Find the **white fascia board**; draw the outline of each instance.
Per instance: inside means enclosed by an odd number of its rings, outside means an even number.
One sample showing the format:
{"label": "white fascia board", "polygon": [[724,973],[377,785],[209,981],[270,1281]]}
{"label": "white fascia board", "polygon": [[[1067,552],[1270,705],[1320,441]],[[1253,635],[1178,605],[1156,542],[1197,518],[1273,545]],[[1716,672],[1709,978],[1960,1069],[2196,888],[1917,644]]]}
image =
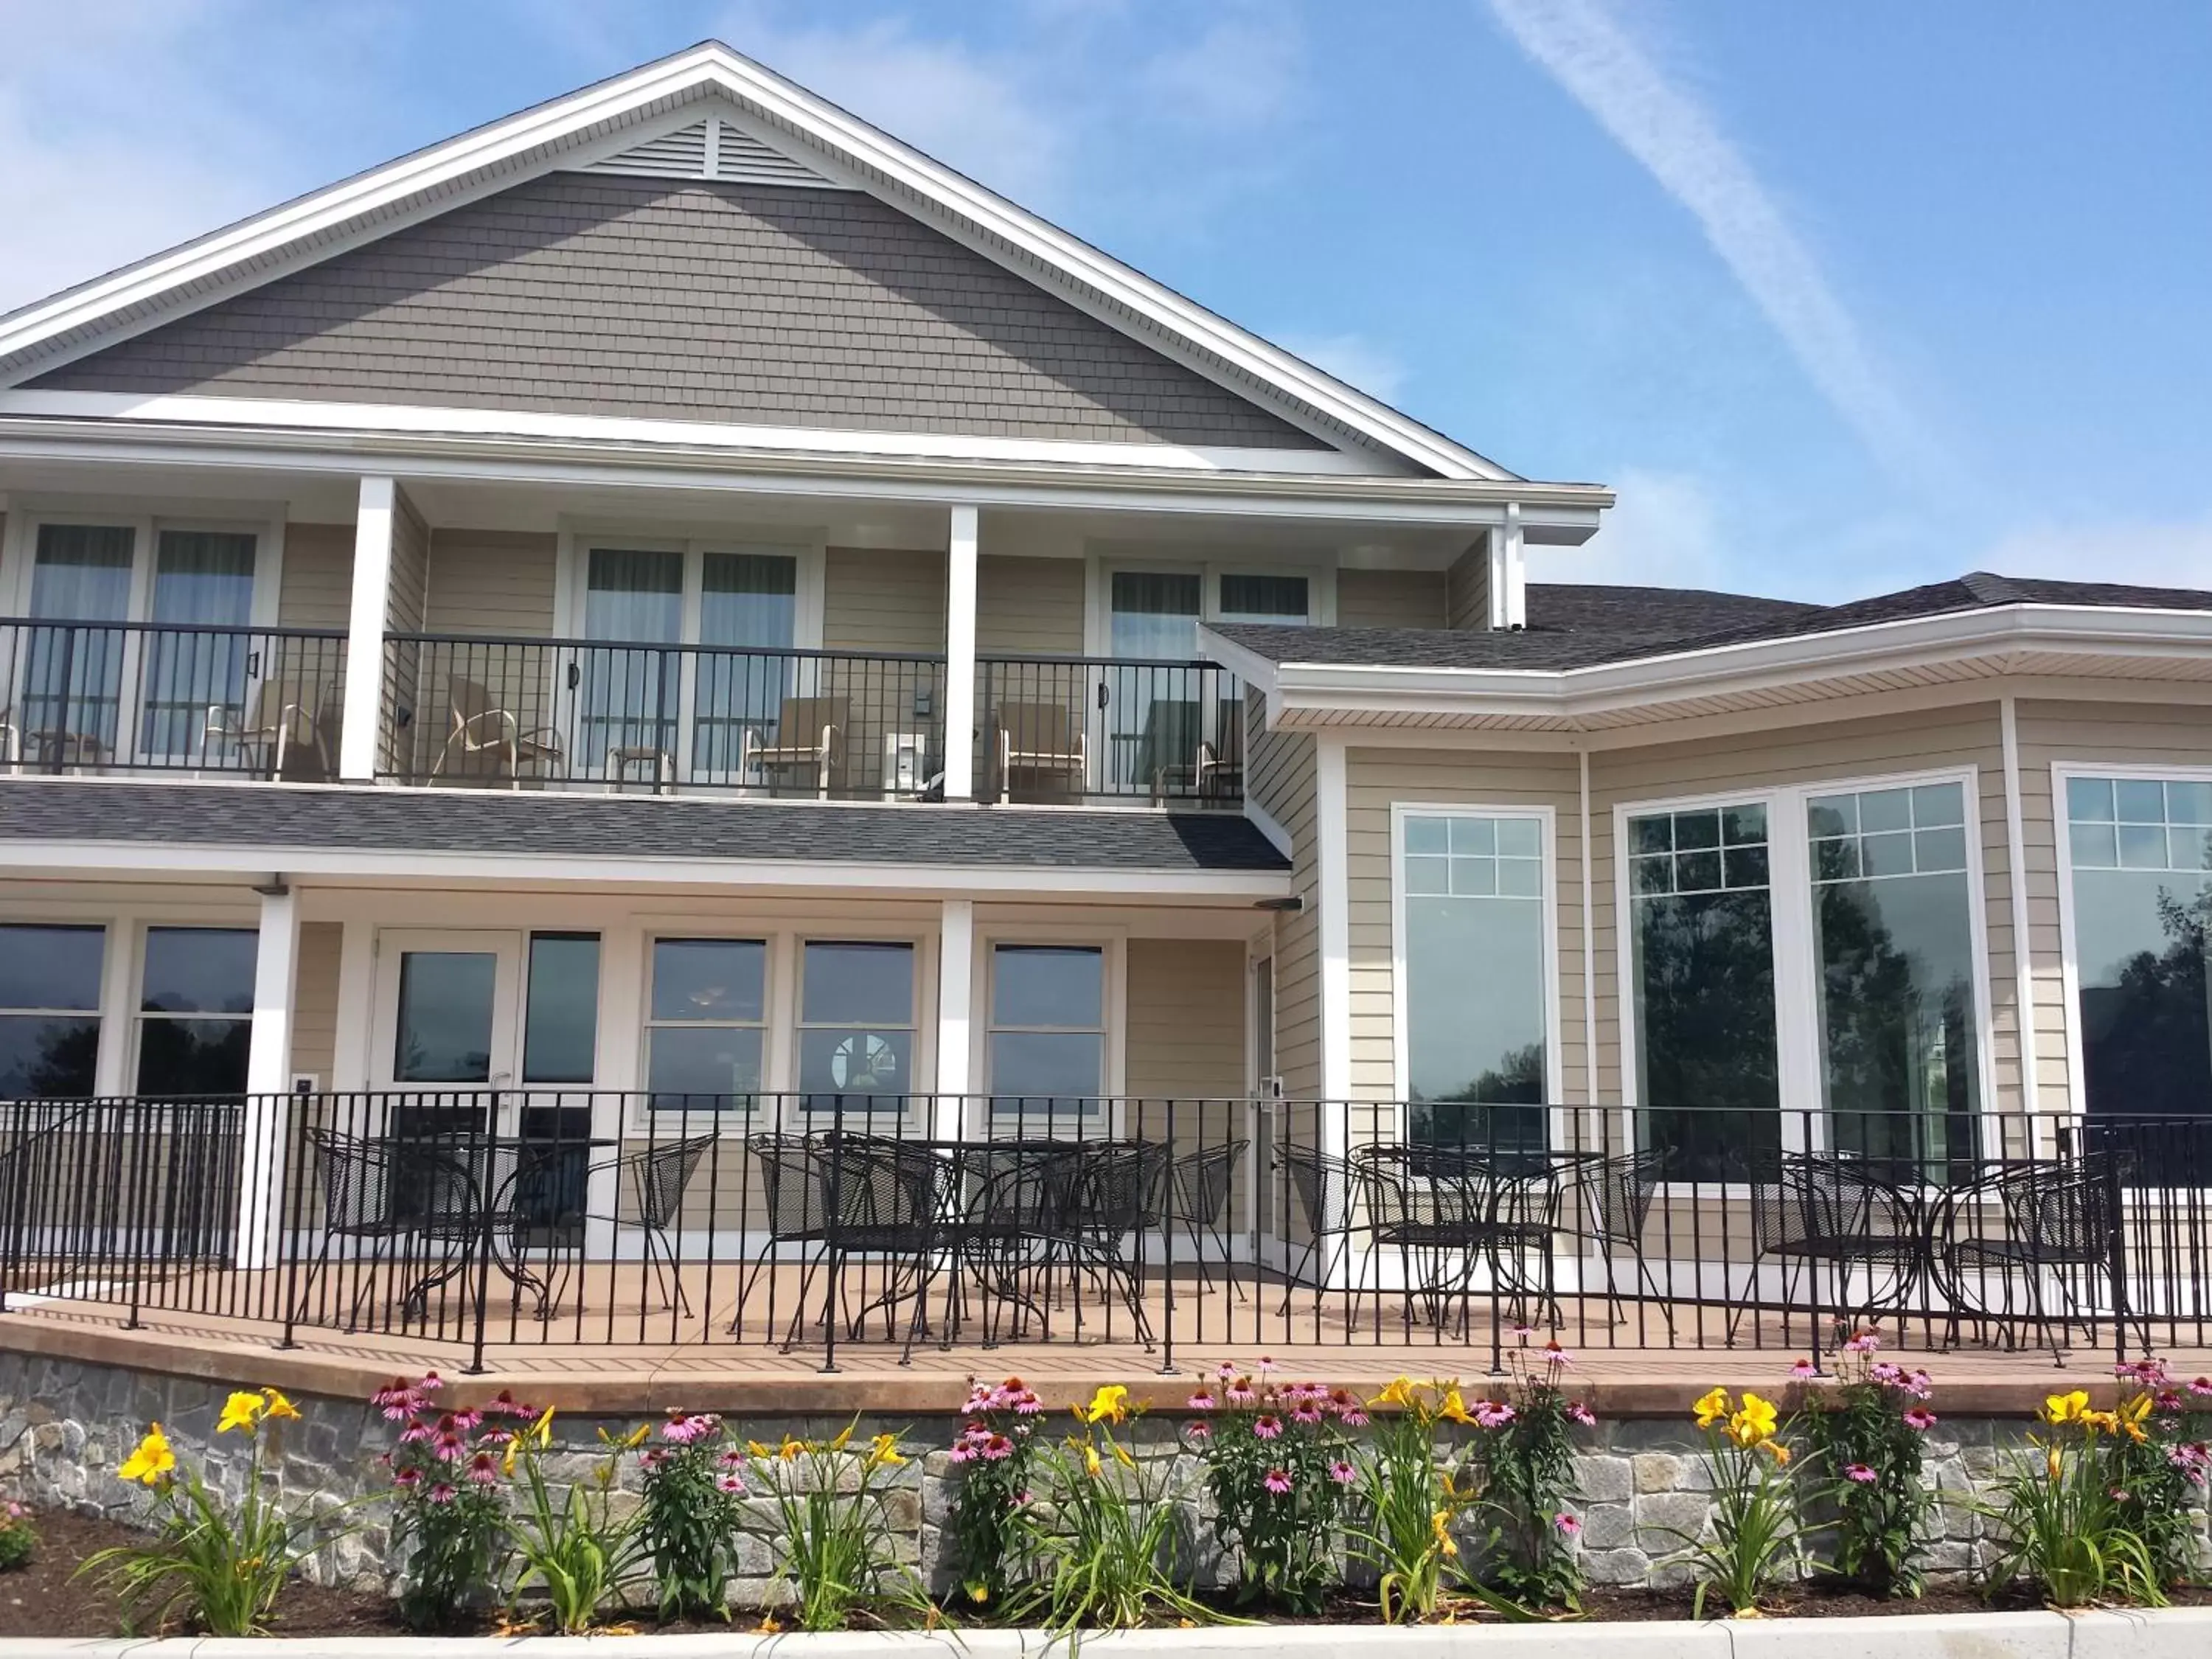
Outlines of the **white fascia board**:
{"label": "white fascia board", "polygon": [[[1753,690],[1832,673],[1863,673],[2022,651],[2072,648],[2113,655],[2200,659],[2212,656],[2212,612],[2024,604],[1874,624],[1829,633],[1752,642],[1572,670],[1541,671],[1285,663],[1272,665],[1272,685],[1287,714],[1416,713],[1437,716],[1548,715],[1568,720],[1651,703],[1660,698]],[[1327,724],[1310,717],[1300,726]]]}
{"label": "white fascia board", "polygon": [[275,846],[25,840],[0,842],[0,869],[143,880],[232,875],[266,879],[270,872],[339,884],[386,881],[427,884],[585,887],[628,886],[840,892],[862,890],[927,896],[1021,896],[1242,903],[1289,896],[1291,880],[1287,872],[1147,872],[866,862],[593,857]]}
{"label": "white fascia board", "polygon": [[322,258],[320,241],[356,231],[366,222],[428,208],[443,211],[488,184],[513,184],[531,167],[550,168],[556,148],[598,125],[662,100],[680,101],[717,90],[869,178],[882,180],[1035,262],[1045,270],[1099,297],[1107,313],[1125,317],[1207,356],[1391,453],[1446,478],[1513,480],[1507,470],[1237,326],[719,43],[708,43],[452,139],[0,318],[0,362],[111,319],[141,325],[165,301],[229,289],[243,272],[258,283],[298,262],[303,244]]}
{"label": "white fascia board", "polygon": [[270,470],[353,477],[365,471],[393,472],[405,478],[842,496],[911,502],[1291,518],[1356,524],[1400,523],[1478,528],[1497,521],[1504,501],[1545,494],[1571,506],[1610,505],[1612,494],[1598,487],[1377,477],[1312,477],[1046,465],[1031,462],[951,461],[925,458],[756,455],[748,453],[585,443],[556,439],[390,433],[332,434],[0,415],[0,459]]}
{"label": "white fascia board", "polygon": [[0,391],[0,414],[339,433],[397,433],[553,438],[610,443],[750,451],[762,453],[1041,462],[1048,465],[1292,476],[1403,477],[1378,468],[1368,456],[1352,452],[1009,439],[989,435],[802,428],[675,420],[579,416],[496,409],[202,396],[22,390]]}

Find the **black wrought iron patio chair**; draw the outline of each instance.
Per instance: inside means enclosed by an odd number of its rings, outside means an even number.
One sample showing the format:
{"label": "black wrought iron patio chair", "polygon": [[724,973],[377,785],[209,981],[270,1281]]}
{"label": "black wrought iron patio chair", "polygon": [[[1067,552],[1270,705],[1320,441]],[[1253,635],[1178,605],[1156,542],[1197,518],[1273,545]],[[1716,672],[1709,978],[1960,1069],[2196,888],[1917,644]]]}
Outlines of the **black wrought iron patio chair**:
{"label": "black wrought iron patio chair", "polygon": [[[1294,1291],[1312,1273],[1316,1285],[1328,1286],[1340,1267],[1351,1262],[1354,1237],[1370,1229],[1372,1209],[1360,1202],[1360,1174],[1348,1159],[1308,1146],[1279,1145],[1274,1157],[1285,1183],[1296,1201],[1297,1217],[1304,1233],[1302,1250],[1289,1266],[1284,1297],[1276,1312],[1279,1317],[1287,1314]],[[1371,1276],[1374,1252],[1360,1252],[1361,1279]],[[1358,1290],[1355,1285],[1352,1310],[1356,1317]]]}
{"label": "black wrought iron patio chair", "polygon": [[421,1235],[418,1218],[412,1206],[396,1200],[412,1184],[404,1147],[390,1140],[362,1137],[312,1125],[302,1131],[319,1198],[319,1238],[314,1255],[292,1295],[287,1320],[293,1324],[316,1324],[310,1316],[316,1287],[328,1271],[334,1251],[343,1240],[357,1251],[365,1245],[370,1252],[367,1272],[362,1271],[360,1256],[354,1255],[354,1283],[343,1329],[359,1329],[362,1304],[374,1295],[381,1247]]}
{"label": "black wrought iron patio chair", "polygon": [[[768,1241],[740,1279],[729,1328],[732,1334],[741,1334],[745,1309],[761,1277],[785,1260],[785,1247],[796,1245],[800,1272],[793,1313],[781,1349],[788,1353],[803,1324],[812,1279],[826,1261],[830,1228],[826,1185],[821,1163],[820,1138],[763,1132],[747,1138],[746,1146],[758,1168],[761,1222]],[[767,1322],[773,1340],[777,1315],[772,1290]]]}
{"label": "black wrought iron patio chair", "polygon": [[[1781,1305],[1787,1314],[1797,1309],[1800,1287],[1808,1292],[1805,1305],[1815,1339],[1828,1318],[1845,1319],[1886,1311],[1914,1283],[1925,1262],[1927,1242],[1914,1208],[1899,1190],[1895,1164],[1838,1152],[1768,1154],[1754,1164],[1750,1195],[1752,1256],[1741,1291],[1734,1299],[1726,1340],[1733,1347],[1744,1315],[1759,1305],[1758,1275],[1764,1262],[1779,1261],[1784,1276]],[[1833,1298],[1821,1297],[1820,1275],[1824,1267],[1833,1275]],[[1853,1274],[1865,1274],[1863,1291],[1853,1297]]]}
{"label": "black wrought iron patio chair", "polygon": [[[620,1155],[614,1163],[618,1198],[615,1225],[641,1231],[645,1255],[665,1310],[672,1307],[687,1318],[691,1314],[677,1255],[668,1231],[676,1222],[686,1192],[702,1163],[720,1139],[712,1133],[645,1146]],[[618,1201],[623,1195],[629,1200],[626,1206]]]}
{"label": "black wrought iron patio chair", "polygon": [[[1161,1186],[1162,1208],[1152,1222],[1164,1235],[1171,1229],[1179,1230],[1189,1243],[1191,1256],[1202,1285],[1210,1290],[1214,1286],[1206,1250],[1209,1243],[1225,1262],[1228,1255],[1227,1212],[1237,1170],[1249,1151],[1249,1140],[1237,1137],[1217,1145],[1200,1146],[1173,1156],[1167,1179]],[[1231,1274],[1231,1281],[1239,1298],[1245,1295],[1241,1278]]]}
{"label": "black wrought iron patio chair", "polygon": [[1081,1144],[1069,1188],[1067,1246],[1075,1266],[1107,1288],[1127,1311],[1147,1352],[1154,1347],[1154,1334],[1143,1300],[1147,1273],[1140,1237],[1161,1209],[1171,1166],[1172,1147],[1165,1142],[1109,1141]]}
{"label": "black wrought iron patio chair", "polygon": [[[1962,1316],[1974,1318],[1985,1337],[1987,1322],[1996,1321],[2008,1346],[2014,1346],[2021,1316],[2047,1342],[2056,1363],[2075,1322],[2094,1343],[2096,1311],[2101,1300],[2122,1316],[2117,1282],[2125,1273],[2114,1249],[2121,1220],[2121,1182],[2128,1164],[2126,1153],[2097,1149],[2073,1158],[2002,1168],[1946,1206],[1944,1234],[1937,1242],[1945,1289],[1952,1310],[1948,1335],[1955,1341]],[[1979,1208],[1993,1200],[2002,1222],[1993,1237],[1969,1222],[1968,1237],[1958,1237],[1962,1217],[1980,1220]],[[2054,1332],[2049,1290],[2055,1286],[2058,1316]],[[2143,1332],[2144,1351],[2150,1349],[2148,1328]],[[2026,1305],[2015,1305],[2016,1290]]]}
{"label": "black wrought iron patio chair", "polygon": [[1632,1293],[1661,1306],[1670,1335],[1675,1329],[1672,1299],[1658,1284],[1646,1254],[1646,1234],[1658,1184],[1665,1177],[1668,1158],[1663,1149],[1649,1148],[1635,1152],[1594,1158],[1579,1164],[1570,1176],[1572,1188],[1564,1219],[1568,1229],[1580,1233],[1596,1253],[1605,1274],[1607,1309],[1615,1325],[1626,1321],[1626,1307],[1619,1280],[1620,1255],[1626,1254],[1635,1264]]}

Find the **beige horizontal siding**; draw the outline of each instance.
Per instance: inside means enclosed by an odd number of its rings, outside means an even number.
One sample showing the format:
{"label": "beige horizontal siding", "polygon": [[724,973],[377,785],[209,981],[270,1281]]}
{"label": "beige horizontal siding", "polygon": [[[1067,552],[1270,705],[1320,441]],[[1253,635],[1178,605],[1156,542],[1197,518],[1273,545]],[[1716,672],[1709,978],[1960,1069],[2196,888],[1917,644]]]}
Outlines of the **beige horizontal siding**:
{"label": "beige horizontal siding", "polygon": [[393,631],[413,631],[423,629],[426,610],[431,530],[404,489],[396,494],[387,624]]}
{"label": "beige horizontal siding", "polygon": [[1286,1096],[1311,1100],[1322,1091],[1322,1075],[1315,738],[1310,734],[1262,730],[1264,705],[1255,693],[1246,693],[1244,714],[1248,739],[1247,794],[1291,839],[1292,845],[1292,890],[1303,902],[1298,912],[1278,914],[1273,923],[1273,979],[1275,1061]]}
{"label": "beige horizontal siding", "polygon": [[825,649],[939,653],[946,645],[947,561],[944,552],[831,549],[826,554],[823,643]]}
{"label": "beige horizontal siding", "polygon": [[2054,764],[2212,768],[2212,711],[2201,707],[2023,698],[2016,704],[2030,941],[2035,1010],[2038,1103],[2044,1110],[2063,1111],[2071,1102],[2069,1036],[2073,1013],[2064,998],[2057,824],[2064,804],[2053,796]]}
{"label": "beige horizontal siding", "polygon": [[556,634],[556,599],[559,539],[550,532],[438,529],[432,533],[426,632],[550,637]]}
{"label": "beige horizontal siding", "polygon": [[1401,571],[1340,569],[1336,575],[1336,622],[1339,626],[1354,628],[1441,629],[1448,625],[1448,573],[1437,571]]}
{"label": "beige horizontal siding", "polygon": [[1488,552],[1486,541],[1479,541],[1455,560],[1447,573],[1446,625],[1452,629],[1481,629],[1488,627]]}
{"label": "beige horizontal siding", "polygon": [[978,561],[977,650],[983,653],[1081,655],[1085,647],[1085,571],[1081,560],[986,556]]}
{"label": "beige horizontal siding", "polygon": [[1233,1098],[1245,1094],[1245,948],[1240,940],[1136,939],[1127,945],[1127,1031],[1125,1073],[1127,1092],[1133,1097],[1182,1100]]}
{"label": "beige horizontal siding", "polygon": [[[1817,785],[1972,765],[1978,769],[1979,834],[1984,877],[1983,912],[1989,947],[1987,971],[1994,1028],[1988,1036],[1999,1109],[2016,1109],[2020,1099],[2020,1049],[2012,951],[2000,716],[1996,703],[1982,703],[1863,720],[1808,725],[1665,745],[1598,752],[1592,757],[1592,836],[1596,896],[1592,938],[1596,951],[1600,1101],[1619,1102],[1625,1087],[1613,813],[1617,805],[1755,791],[1776,785]],[[1792,827],[1777,823],[1771,834],[1793,833]]]}
{"label": "beige horizontal siding", "polygon": [[285,526],[277,617],[282,627],[344,629],[349,625],[352,564],[356,530],[352,525],[293,523]]}
{"label": "beige horizontal siding", "polygon": [[[1578,767],[1576,756],[1562,754],[1490,754],[1468,750],[1354,750],[1347,760],[1347,848],[1352,1081],[1356,1099],[1395,1101],[1403,1095],[1396,1075],[1391,809],[1397,803],[1550,809],[1554,819],[1553,868],[1559,921],[1551,966],[1559,1006],[1559,1104],[1583,1099],[1586,1051],[1583,965]],[[1469,963],[1467,995],[1480,1000],[1486,963]]]}
{"label": "beige horizontal siding", "polygon": [[294,1073],[313,1073],[325,1091],[332,1088],[336,1028],[337,1021],[339,965],[343,928],[336,922],[307,922],[301,925],[295,990],[290,1068]]}

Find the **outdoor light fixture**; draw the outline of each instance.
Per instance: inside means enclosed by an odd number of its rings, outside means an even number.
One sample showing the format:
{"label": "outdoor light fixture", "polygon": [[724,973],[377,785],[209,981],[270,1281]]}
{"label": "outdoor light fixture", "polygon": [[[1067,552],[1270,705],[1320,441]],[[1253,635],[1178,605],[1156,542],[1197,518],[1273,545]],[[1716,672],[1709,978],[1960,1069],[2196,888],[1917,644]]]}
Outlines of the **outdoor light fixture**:
{"label": "outdoor light fixture", "polygon": [[1294,915],[1302,912],[1304,906],[1302,896],[1294,895],[1285,897],[1261,899],[1255,902],[1253,908],[1261,910]]}

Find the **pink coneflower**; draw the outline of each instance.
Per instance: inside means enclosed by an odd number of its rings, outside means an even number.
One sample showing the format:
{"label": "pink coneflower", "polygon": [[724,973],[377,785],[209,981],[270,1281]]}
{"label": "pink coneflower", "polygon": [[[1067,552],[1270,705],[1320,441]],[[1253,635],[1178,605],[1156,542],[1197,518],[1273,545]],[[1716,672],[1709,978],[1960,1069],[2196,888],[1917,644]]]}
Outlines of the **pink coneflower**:
{"label": "pink coneflower", "polygon": [[466,1477],[476,1485],[488,1486],[494,1484],[498,1478],[499,1469],[496,1462],[489,1453],[479,1453],[471,1461]]}
{"label": "pink coneflower", "polygon": [[1478,1426],[1484,1429],[1500,1428],[1516,1419],[1516,1413],[1510,1404],[1480,1399],[1474,1404],[1473,1414]]}
{"label": "pink coneflower", "polygon": [[1249,1376],[1238,1376],[1230,1382],[1224,1392],[1226,1403],[1232,1407],[1249,1407],[1256,1402],[1257,1395]]}
{"label": "pink coneflower", "polygon": [[745,1462],[745,1456],[743,1451],[734,1446],[725,1450],[718,1455],[716,1462],[719,1466],[726,1469],[741,1469]]}
{"label": "pink coneflower", "polygon": [[2130,1494],[2124,1488],[2114,1487],[2110,1490],[2109,1496],[2113,1501],[2124,1504],[2130,1501]]}
{"label": "pink coneflower", "polygon": [[1860,1330],[1843,1344],[1844,1351],[1855,1353],[1869,1353],[1877,1351],[1880,1346],[1879,1334],[1870,1328]]}
{"label": "pink coneflower", "polygon": [[2212,1396],[2212,1379],[2201,1376],[2191,1380],[2187,1386],[2190,1395],[2199,1396]]}
{"label": "pink coneflower", "polygon": [[744,1481],[736,1473],[726,1473],[717,1477],[715,1483],[718,1490],[726,1494],[743,1494],[746,1490]]}
{"label": "pink coneflower", "polygon": [[1292,1421],[1303,1425],[1317,1425],[1324,1420],[1320,1408],[1309,1402],[1301,1401],[1291,1413]]}
{"label": "pink coneflower", "polygon": [[1266,1440],[1271,1440],[1279,1437],[1283,1430],[1281,1419],[1272,1413],[1262,1413],[1253,1420],[1252,1431],[1255,1437]]}
{"label": "pink coneflower", "polygon": [[456,1487],[449,1482],[441,1481],[431,1486],[427,1493],[428,1501],[434,1504],[449,1504],[455,1501],[459,1494]]}
{"label": "pink coneflower", "polygon": [[1867,1465],[1857,1462],[1846,1465],[1843,1472],[1846,1480],[1857,1484],[1872,1484],[1878,1480],[1877,1471]]}
{"label": "pink coneflower", "polygon": [[667,1461],[668,1454],[659,1449],[648,1449],[641,1455],[640,1461],[641,1467],[646,1473],[652,1473],[659,1469]]}
{"label": "pink coneflower", "polygon": [[1565,1368],[1571,1368],[1575,1362],[1573,1354],[1554,1338],[1547,1341],[1543,1351],[1549,1364]]}
{"label": "pink coneflower", "polygon": [[1901,1385],[1904,1390],[1917,1399],[1924,1400],[1931,1396],[1933,1390],[1933,1379],[1925,1370],[1917,1369],[1906,1376]]}
{"label": "pink coneflower", "polygon": [[420,1397],[414,1389],[397,1377],[372,1395],[370,1402],[387,1420],[402,1421],[412,1415],[421,1406]]}
{"label": "pink coneflower", "polygon": [[962,1408],[963,1413],[973,1415],[1000,1408],[999,1390],[984,1390],[979,1387],[973,1390]]}
{"label": "pink coneflower", "polygon": [[488,1445],[503,1447],[515,1438],[514,1431],[502,1428],[491,1428],[483,1431],[478,1437],[480,1443]]}
{"label": "pink coneflower", "polygon": [[1903,1379],[1904,1374],[1902,1368],[1893,1362],[1879,1361],[1871,1364],[1869,1374],[1874,1382],[1887,1385],[1897,1383]]}
{"label": "pink coneflower", "polygon": [[1936,1425],[1939,1419],[1936,1414],[1923,1407],[1916,1407],[1903,1413],[1901,1420],[1911,1429],[1923,1432]]}
{"label": "pink coneflower", "polygon": [[430,1440],[434,1433],[433,1427],[426,1422],[417,1419],[401,1431],[398,1439],[403,1443],[418,1443]]}
{"label": "pink coneflower", "polygon": [[1566,1415],[1571,1421],[1583,1426],[1594,1426],[1596,1420],[1594,1413],[1587,1405],[1579,1400],[1570,1401],[1566,1408]]}
{"label": "pink coneflower", "polygon": [[1582,1530],[1582,1524],[1578,1518],[1570,1513],[1561,1512],[1554,1516],[1553,1524],[1561,1534],[1571,1540],[1578,1537]]}
{"label": "pink coneflower", "polygon": [[1203,1421],[1194,1421],[1185,1425],[1184,1433],[1193,1441],[1202,1441],[1210,1437],[1211,1432],[1210,1425]]}
{"label": "pink coneflower", "polygon": [[514,1396],[510,1389],[503,1389],[482,1408],[487,1416],[520,1417],[532,1415]]}
{"label": "pink coneflower", "polygon": [[1801,1358],[1795,1361],[1790,1369],[1789,1376],[1796,1380],[1809,1380],[1817,1375],[1816,1368],[1808,1358]]}
{"label": "pink coneflower", "polygon": [[2181,1412],[2186,1409],[2185,1401],[2178,1391],[2169,1388],[2160,1391],[2156,1397],[2154,1403],[2157,1410],[2161,1413],[2170,1413]]}
{"label": "pink coneflower", "polygon": [[433,1436],[431,1449],[434,1455],[442,1461],[458,1461],[467,1450],[465,1440],[459,1434],[441,1431]]}
{"label": "pink coneflower", "polygon": [[987,1461],[1000,1461],[1010,1456],[1014,1449],[1014,1443],[1007,1436],[994,1433],[988,1437],[981,1446],[981,1455]]}
{"label": "pink coneflower", "polygon": [[1034,1391],[1024,1388],[1010,1397],[1012,1408],[1017,1415],[1040,1415],[1045,1409],[1042,1401]]}
{"label": "pink coneflower", "polygon": [[1266,1490],[1277,1495],[1286,1495],[1292,1490],[1292,1480],[1288,1472],[1279,1468],[1272,1468],[1266,1472],[1262,1483]]}
{"label": "pink coneflower", "polygon": [[434,1370],[428,1370],[416,1385],[418,1391],[427,1394],[437,1391],[444,1386],[443,1381]]}
{"label": "pink coneflower", "polygon": [[1270,1356],[1263,1354],[1260,1358],[1258,1364],[1259,1374],[1264,1377],[1273,1369],[1274,1363]]}
{"label": "pink coneflower", "polygon": [[1357,1480],[1357,1471],[1352,1464],[1343,1460],[1337,1460],[1330,1464],[1328,1473],[1331,1480],[1339,1485],[1349,1486]]}
{"label": "pink coneflower", "polygon": [[395,1472],[393,1478],[395,1486],[403,1491],[411,1492],[420,1485],[422,1478],[420,1471],[412,1468],[404,1468]]}
{"label": "pink coneflower", "polygon": [[1216,1402],[1211,1391],[1201,1384],[1192,1393],[1187,1402],[1188,1409],[1195,1412],[1210,1412],[1214,1409]]}
{"label": "pink coneflower", "polygon": [[719,1425],[714,1417],[701,1414],[675,1414],[663,1425],[661,1432],[664,1437],[676,1443],[687,1445],[710,1436]]}
{"label": "pink coneflower", "polygon": [[1216,1374],[1218,1380],[1225,1383],[1237,1377],[1239,1374],[1237,1367],[1231,1362],[1223,1361],[1217,1367]]}

